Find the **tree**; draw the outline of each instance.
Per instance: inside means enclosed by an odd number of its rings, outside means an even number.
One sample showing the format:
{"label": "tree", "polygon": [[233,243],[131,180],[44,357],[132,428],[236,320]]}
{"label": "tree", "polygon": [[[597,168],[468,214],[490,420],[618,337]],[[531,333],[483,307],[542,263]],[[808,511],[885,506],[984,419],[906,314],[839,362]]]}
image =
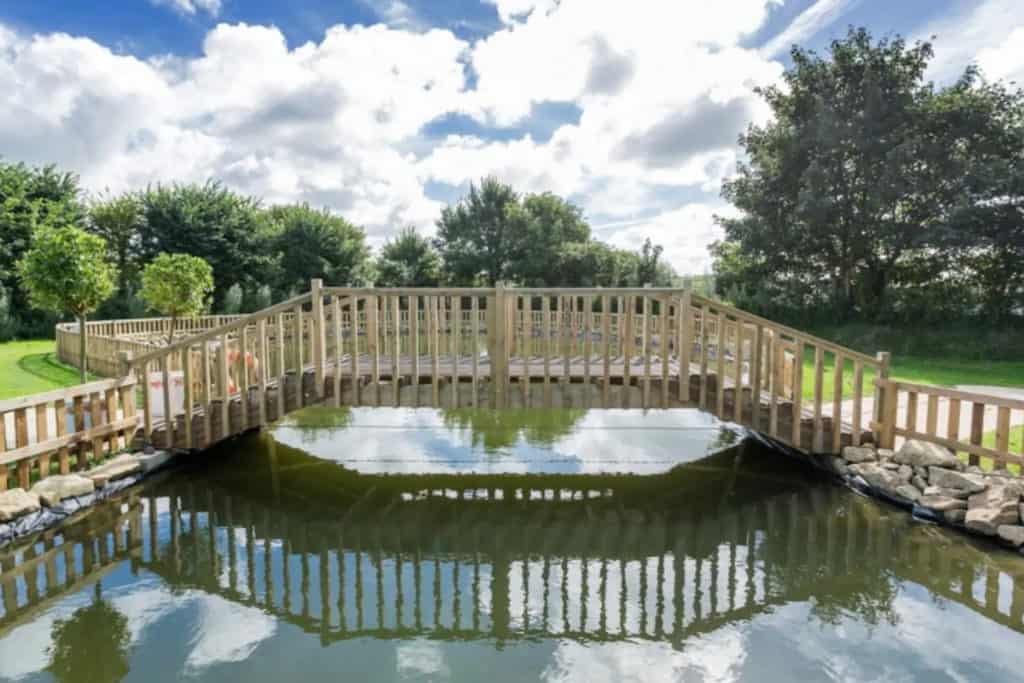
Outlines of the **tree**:
{"label": "tree", "polygon": [[37,308],[57,313],[67,312],[75,317],[78,322],[80,335],[80,375],[82,383],[86,381],[87,368],[86,347],[86,317],[113,293],[116,270],[107,260],[107,245],[103,239],[72,226],[57,228],[46,226],[35,233],[32,246],[18,264],[18,272],[31,304]]}
{"label": "tree", "polygon": [[168,336],[168,345],[173,342],[178,319],[194,319],[207,310],[210,298],[214,288],[212,270],[209,264],[201,258],[185,254],[161,254],[143,268],[141,297],[151,309],[171,318]]}
{"label": "tree", "polygon": [[440,277],[440,258],[429,239],[420,236],[414,228],[409,227],[402,230],[395,239],[386,241],[382,248],[381,253],[376,265],[376,284],[389,287],[432,287],[438,285]]}
{"label": "tree", "polygon": [[142,265],[140,251],[143,221],[143,212],[141,200],[134,194],[125,194],[117,197],[106,197],[93,202],[88,207],[88,230],[104,238],[107,242],[111,258],[118,270],[117,292],[114,300],[116,304],[110,313],[112,317],[128,317],[131,310],[130,303],[137,287],[137,280]]}
{"label": "tree", "polygon": [[303,291],[308,288],[310,279],[320,278],[330,285],[341,286],[360,283],[368,266],[369,252],[363,230],[326,210],[315,210],[304,204],[272,207],[267,213],[273,233],[272,248],[279,256],[278,288],[285,294],[297,289]]}
{"label": "tree", "polygon": [[514,279],[528,286],[541,286],[551,283],[566,252],[572,245],[581,245],[589,242],[591,232],[578,207],[551,193],[527,195],[522,202],[522,209],[526,219],[525,249],[523,255],[512,270]]}
{"label": "tree", "polygon": [[479,186],[471,183],[468,194],[455,205],[444,208],[437,224],[436,248],[441,255],[447,275],[453,284],[462,285],[483,284],[492,285],[499,281],[512,279],[518,266],[527,256],[527,232],[528,218],[520,206],[518,194],[509,186],[492,177],[482,179]]}
{"label": "tree", "polygon": [[[945,274],[961,268],[955,237],[968,253],[977,246],[978,229],[967,241],[956,225],[978,227],[977,217],[1001,212],[999,235],[1011,242],[1018,233],[1005,229],[1008,221],[1021,222],[1020,176],[1024,98],[1001,87],[979,86],[978,74],[970,68],[958,82],[941,91],[923,80],[933,47],[924,41],[909,46],[899,37],[874,41],[865,29],[851,29],[846,37],[832,42],[826,58],[795,46],[791,52],[793,65],[784,75],[785,86],[758,89],[774,113],[770,124],[750,127],[739,140],[749,159],[723,187],[723,196],[743,211],[740,217],[719,220],[733,249],[713,248],[715,254],[729,254],[729,261],[716,264],[718,276],[750,288],[769,289],[798,308],[827,307],[845,316],[855,312],[876,316],[892,310],[904,284],[911,287],[923,268]],[[1002,172],[1017,180],[1002,184],[992,182]]]}
{"label": "tree", "polygon": [[59,681],[88,681],[96,683],[115,683],[123,679],[129,672],[128,648],[131,636],[127,618],[102,597],[101,583],[97,582],[95,586],[93,600],[90,604],[77,610],[68,619],[57,619],[52,626],[51,638],[52,642],[49,652],[50,660],[47,670]]}
{"label": "tree", "polygon": [[203,259],[212,267],[214,280],[214,304],[219,308],[229,288],[236,283],[244,288],[258,284],[272,272],[275,262],[269,243],[270,234],[266,219],[255,199],[234,193],[216,182],[211,181],[204,184],[175,185],[151,187],[139,195],[142,211],[140,256],[143,263],[148,262],[161,253],[186,253]]}
{"label": "tree", "polygon": [[25,293],[18,287],[18,278],[15,266],[30,247],[33,234],[43,226],[60,227],[80,224],[82,214],[79,199],[78,179],[75,175],[58,171],[55,167],[31,168],[21,163],[15,164],[0,162],[0,285],[7,293],[12,332],[32,334],[52,333],[52,320],[47,315],[42,321],[37,313],[30,317],[30,306]]}

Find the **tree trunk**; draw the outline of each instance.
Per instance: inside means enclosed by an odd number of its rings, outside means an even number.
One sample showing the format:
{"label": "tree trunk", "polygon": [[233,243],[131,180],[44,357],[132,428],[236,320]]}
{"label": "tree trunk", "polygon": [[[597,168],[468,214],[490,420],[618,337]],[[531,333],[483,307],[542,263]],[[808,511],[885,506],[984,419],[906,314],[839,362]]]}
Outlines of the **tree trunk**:
{"label": "tree trunk", "polygon": [[86,333],[86,322],[87,318],[85,314],[79,315],[79,337],[80,373],[80,381],[83,385],[87,379],[87,356],[86,352],[87,346]]}

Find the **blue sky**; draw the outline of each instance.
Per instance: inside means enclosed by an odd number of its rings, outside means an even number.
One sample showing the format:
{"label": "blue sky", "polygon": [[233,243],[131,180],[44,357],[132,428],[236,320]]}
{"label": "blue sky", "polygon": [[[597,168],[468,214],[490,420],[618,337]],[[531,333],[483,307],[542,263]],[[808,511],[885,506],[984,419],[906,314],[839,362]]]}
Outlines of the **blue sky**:
{"label": "blue sky", "polygon": [[669,260],[683,273],[708,269],[706,246],[719,235],[712,216],[731,212],[718,190],[741,156],[735,139],[748,123],[765,123],[771,116],[752,88],[779,81],[792,42],[821,51],[852,24],[868,26],[876,35],[898,33],[912,39],[936,35],[936,59],[928,75],[939,82],[951,80],[970,62],[978,62],[989,77],[1024,80],[1024,11],[1019,0],[700,0],[608,2],[589,0],[322,0],[283,2],[270,0],[6,0],[0,7],[0,154],[6,159],[58,164],[79,173],[89,192],[120,191],[157,182],[219,180],[270,202],[301,201],[329,207],[365,227],[375,246],[407,224],[430,232],[442,205],[458,198],[474,178],[493,173],[525,192],[553,191],[581,205],[598,236],[622,247],[636,247],[648,236],[664,245]]}

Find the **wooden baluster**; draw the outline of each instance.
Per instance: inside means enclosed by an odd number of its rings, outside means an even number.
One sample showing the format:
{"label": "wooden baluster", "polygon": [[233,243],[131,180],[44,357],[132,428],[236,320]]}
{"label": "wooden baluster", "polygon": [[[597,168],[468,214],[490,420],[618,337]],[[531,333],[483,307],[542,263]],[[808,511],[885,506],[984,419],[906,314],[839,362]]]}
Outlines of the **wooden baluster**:
{"label": "wooden baluster", "polygon": [[584,322],[585,336],[583,341],[584,349],[584,381],[586,386],[585,390],[589,406],[589,400],[591,388],[592,374],[591,366],[593,353],[593,345],[592,340],[594,327],[593,300],[593,295],[588,295],[584,297]]}
{"label": "wooden baluster", "polygon": [[549,400],[550,383],[551,339],[551,306],[550,297],[542,296],[541,298],[543,309],[544,356],[543,361],[543,372],[544,378],[543,382],[545,403]]}
{"label": "wooden baluster", "polygon": [[622,382],[623,390],[623,401],[628,402],[630,397],[632,352],[635,341],[634,327],[635,297],[631,296],[624,297],[625,303],[625,321],[624,336],[619,338],[623,351],[623,378]]}
{"label": "wooden baluster", "polygon": [[[432,346],[432,407],[440,407],[440,333],[441,322],[440,315],[440,296],[436,295],[430,299],[432,328],[431,334]],[[488,358],[491,372],[491,381],[494,382],[495,360],[492,356]]]}
{"label": "wooden baluster", "polygon": [[[250,389],[249,366],[251,355],[249,351],[249,338],[248,325],[241,327],[239,334],[239,344],[240,348],[237,363],[239,380],[241,417],[241,431],[248,429],[250,421]],[[311,331],[315,337],[311,341],[312,346],[316,346],[316,324],[314,321]],[[299,385],[299,392],[302,396],[303,375],[300,364]],[[322,373],[319,377],[322,381]]]}
{"label": "wooden baluster", "polygon": [[[268,365],[267,322],[266,318],[260,318],[256,324],[256,329],[258,348],[258,355],[254,360],[253,366],[258,378],[258,418],[260,427],[265,426],[268,420],[267,415],[267,375]],[[337,379],[337,370],[334,378]]]}
{"label": "wooden baluster", "polygon": [[801,448],[802,436],[802,423],[803,411],[802,404],[803,382],[803,364],[805,345],[804,340],[800,338],[794,338],[794,356],[792,374],[792,445],[797,448]]}
{"label": "wooden baluster", "polygon": [[461,349],[460,347],[462,319],[461,314],[461,296],[453,295],[451,300],[452,312],[452,340],[451,347],[452,357],[451,380],[452,384],[451,393],[451,404],[453,408],[459,407],[459,380]]}
{"label": "wooden baluster", "polygon": [[296,404],[297,409],[303,407],[304,403],[304,392],[303,385],[305,364],[304,355],[304,346],[305,342],[303,312],[301,304],[297,304],[293,313],[295,332],[295,341],[296,349],[295,353],[296,365],[295,369],[296,373],[296,382],[297,386],[296,395],[297,397]]}
{"label": "wooden baluster", "polygon": [[688,288],[682,291],[677,309],[677,345],[676,354],[679,365],[679,376],[677,389],[679,402],[689,403],[691,399],[690,390],[690,360],[692,348],[693,326],[691,292]]}
{"label": "wooden baluster", "polygon": [[[566,325],[564,303],[565,297],[559,294],[556,298],[557,311],[556,346],[557,351],[561,357],[562,365],[562,372],[564,384],[567,386],[570,381],[570,370],[569,341],[566,337]],[[563,388],[563,398],[568,390],[567,388]]]}
{"label": "wooden baluster", "polygon": [[393,357],[392,368],[393,406],[398,407],[400,403],[401,369],[401,320],[400,297],[394,294],[391,298],[392,302],[393,318],[393,329],[392,352]]}
{"label": "wooden baluster", "polygon": [[[48,404],[40,404],[35,407],[36,433],[36,443],[45,443],[48,439]],[[40,480],[44,479],[49,476],[50,464],[50,453],[46,452],[39,455],[37,462],[38,468],[38,475]]]}
{"label": "wooden baluster", "polygon": [[367,348],[371,365],[371,381],[373,385],[374,401],[375,406],[380,406],[380,375],[379,338],[379,298],[375,295],[368,295],[366,299],[367,327]]}
{"label": "wooden baluster", "polygon": [[727,322],[726,313],[720,309],[717,319],[716,378],[716,415],[721,419],[725,419],[725,404],[724,400],[725,390],[725,367],[727,336]]}
{"label": "wooden baluster", "polygon": [[203,412],[202,425],[203,432],[201,442],[204,447],[210,447],[214,441],[212,431],[212,392],[211,387],[212,379],[211,362],[209,350],[209,340],[203,340],[201,344],[200,355],[199,379],[200,383],[200,397]]}
{"label": "wooden baluster", "polygon": [[876,380],[874,391],[874,420],[879,426],[879,430],[874,436],[879,446],[885,448],[893,448],[888,432],[890,427],[894,428],[896,424],[889,425],[884,423],[887,410],[883,403],[888,400],[888,394],[883,390],[883,386],[889,377],[889,369],[891,358],[889,352],[878,352],[876,356],[878,367],[876,371]]}
{"label": "wooden baluster", "polygon": [[471,300],[471,328],[472,340],[469,346],[469,350],[472,355],[472,387],[471,391],[472,399],[472,404],[474,408],[479,407],[478,398],[479,366],[479,352],[478,348],[479,340],[479,306],[478,297],[472,295]]}
{"label": "wooden baluster", "polygon": [[[314,366],[314,373],[316,384],[315,397],[320,400],[324,399],[325,387],[326,328],[323,300],[323,279],[312,279],[311,284],[312,319],[311,332],[312,337],[311,342],[312,362]],[[246,393],[246,406],[248,403],[248,393]]]}
{"label": "wooden baluster", "polygon": [[918,393],[915,391],[908,391],[907,407],[905,429],[909,432],[918,432],[917,426],[918,420]]}
{"label": "wooden baluster", "polygon": [[837,352],[834,356],[833,387],[832,416],[832,439],[831,441],[832,453],[837,454],[841,453],[842,419],[843,379],[845,368],[845,359],[843,355]]}
{"label": "wooden baluster", "polygon": [[783,383],[782,379],[783,367],[782,357],[783,351],[780,338],[776,330],[771,330],[771,334],[767,337],[766,356],[767,363],[766,372],[768,383],[768,428],[770,437],[777,438],[779,434],[778,425],[778,405]]}
{"label": "wooden baluster", "polygon": [[737,319],[734,327],[735,333],[734,338],[735,342],[734,361],[734,421],[737,423],[742,423],[743,417],[742,403],[743,387],[743,340],[744,333],[742,320]]}
{"label": "wooden baluster", "polygon": [[277,385],[276,398],[276,417],[280,420],[284,415],[286,407],[286,363],[285,340],[286,330],[283,313],[278,313],[275,320],[276,354]]}
{"label": "wooden baluster", "polygon": [[[977,446],[982,445],[984,432],[984,418],[985,404],[977,402],[973,402],[972,406],[970,444]],[[969,455],[969,465],[980,465],[980,457],[973,453]]]}
{"label": "wooden baluster", "polygon": [[[28,425],[27,408],[19,408],[14,412],[15,435],[15,448],[19,449],[29,446]],[[19,486],[27,491],[30,487],[30,479],[29,474],[30,460],[26,458],[21,460],[17,463],[18,467]]]}
{"label": "wooden baluster", "polygon": [[642,405],[645,409],[650,407],[650,391],[652,367],[651,349],[652,345],[652,331],[653,323],[652,318],[653,308],[650,296],[643,294],[642,300],[641,348],[643,363],[642,398]]}
{"label": "wooden baluster", "polygon": [[227,333],[222,333],[219,339],[220,345],[217,356],[219,377],[218,382],[221,395],[221,420],[220,439],[226,438],[232,434],[230,427],[230,410],[231,396],[228,363],[229,350]]}
{"label": "wooden baluster", "polygon": [[764,327],[757,323],[754,334],[754,345],[752,351],[750,384],[751,388],[751,424],[754,429],[761,429],[761,416],[762,384],[764,377],[762,372],[765,361],[764,348],[765,344]]}
{"label": "wooden baluster", "polygon": [[[59,438],[67,434],[67,422],[68,414],[66,401],[63,399],[59,399],[54,403],[55,419],[55,436]],[[67,446],[63,446],[58,450],[59,470],[59,474],[67,474],[70,472],[69,449]],[[3,452],[3,443],[4,437],[2,425],[0,423],[0,452]],[[134,386],[129,388],[134,406]]]}
{"label": "wooden baluster", "polygon": [[699,402],[700,409],[707,409],[708,397],[709,337],[708,325],[710,316],[708,306],[702,304],[700,324],[701,346],[700,369]]}
{"label": "wooden baluster", "polygon": [[[75,432],[80,432],[85,430],[85,397],[80,395],[74,397],[73,401],[74,423]],[[76,469],[83,470],[87,467],[88,450],[89,446],[87,442],[83,440],[79,442],[76,453]]]}
{"label": "wooden baluster", "polygon": [[863,362],[859,360],[854,360],[854,367],[853,401],[851,422],[852,422],[851,444],[855,446],[859,446],[861,442],[861,438],[863,427],[862,405],[863,397]]}
{"label": "wooden baluster", "polygon": [[[414,397],[415,405],[419,405],[420,360],[419,355],[419,321],[420,299],[419,295],[409,295],[408,300],[410,327],[410,337],[409,350],[412,364],[411,377],[411,382],[414,386]],[[474,407],[476,404],[476,389],[478,360],[475,354],[474,359]],[[474,344],[472,348],[476,350],[477,337],[474,337]],[[474,297],[474,312],[476,309],[476,301]]]}
{"label": "wooden baluster", "polygon": [[[1010,424],[1011,411],[1009,407],[1005,406],[999,406],[997,411],[996,440],[995,449],[1004,455],[1009,454]],[[994,469],[1006,469],[1006,461],[1002,460],[997,460],[994,464]]]}
{"label": "wooden baluster", "polygon": [[522,372],[523,392],[523,407],[530,407],[531,382],[533,349],[533,324],[532,295],[524,295],[522,299],[523,331],[523,347],[522,358],[523,368]]}
{"label": "wooden baluster", "polygon": [[191,449],[194,448],[192,425],[192,420],[194,401],[194,394],[192,385],[191,360],[191,347],[187,345],[181,349],[181,359],[183,371],[184,393],[184,432],[185,448]]}
{"label": "wooden baluster", "polygon": [[602,315],[602,334],[603,356],[603,378],[602,393],[603,407],[607,407],[610,396],[611,374],[611,351],[612,347],[611,330],[611,297],[608,295],[602,295],[601,299]]}
{"label": "wooden baluster", "polygon": [[[101,392],[93,392],[89,397],[91,427],[95,429],[104,425],[103,414],[103,401]],[[97,463],[103,459],[103,436],[96,435],[92,440],[93,463]],[[166,367],[167,357],[164,355],[164,363]]]}
{"label": "wooden baluster", "polygon": [[824,451],[823,436],[822,413],[824,382],[824,349],[819,345],[814,345],[814,375],[813,398],[813,435],[811,448],[817,452]]}

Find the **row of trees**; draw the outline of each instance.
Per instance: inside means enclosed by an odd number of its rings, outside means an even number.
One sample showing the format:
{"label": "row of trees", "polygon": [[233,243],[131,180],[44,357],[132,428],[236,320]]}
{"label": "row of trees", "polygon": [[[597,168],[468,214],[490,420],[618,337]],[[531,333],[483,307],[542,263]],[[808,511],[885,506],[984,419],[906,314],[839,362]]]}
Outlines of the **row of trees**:
{"label": "row of trees", "polygon": [[792,319],[812,315],[834,319],[860,318],[878,321],[918,322],[980,317],[1005,323],[1024,314],[1024,94],[1012,84],[986,82],[973,66],[947,88],[924,80],[933,47],[925,41],[909,46],[899,37],[874,41],[865,29],[851,29],[845,38],[834,41],[825,57],[794,47],[784,86],[759,90],[775,115],[769,124],[750,127],[739,141],[747,156],[737,175],[723,185],[723,196],[743,211],[741,217],[719,219],[726,238],[712,247],[719,292],[741,305],[767,315]]}
{"label": "row of trees", "polygon": [[443,211],[433,240],[408,227],[372,255],[363,230],[334,213],[302,204],[264,207],[256,199],[235,193],[218,183],[160,185],[141,191],[86,200],[75,176],[50,167],[33,169],[22,164],[0,162],[0,338],[51,334],[55,317],[39,313],[53,305],[34,305],[16,267],[42,233],[75,226],[98,238],[113,277],[113,291],[100,297],[98,317],[131,317],[159,311],[143,294],[145,268],[163,254],[195,256],[210,266],[213,284],[208,303],[213,311],[233,313],[256,310],[308,287],[309,280],[318,277],[333,285],[429,286],[491,284],[500,279],[526,286],[671,284],[675,273],[660,259],[661,249],[648,242],[637,252],[616,249],[594,239],[578,207],[552,194],[522,195],[491,177],[471,186],[467,197]]}

